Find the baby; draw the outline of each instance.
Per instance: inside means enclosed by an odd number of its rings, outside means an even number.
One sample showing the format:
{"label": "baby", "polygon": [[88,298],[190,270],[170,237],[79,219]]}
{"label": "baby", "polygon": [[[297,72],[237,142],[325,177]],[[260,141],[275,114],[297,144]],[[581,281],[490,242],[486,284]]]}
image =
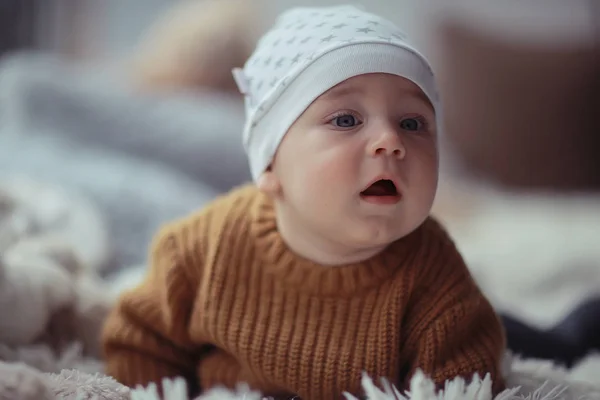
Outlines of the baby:
{"label": "baby", "polygon": [[437,188],[438,168],[437,136],[439,107],[432,71],[426,60],[391,22],[351,6],[296,8],[282,14],[271,31],[262,38],[244,68],[233,72],[246,101],[247,119],[244,140],[255,184],[239,187],[198,212],[163,228],[152,245],[150,273],[139,287],[125,294],[107,322],[103,338],[108,373],[128,386],[158,382],[164,377],[183,376],[200,392],[215,386],[235,387],[240,381],[272,397],[323,400],[337,399],[345,391],[361,397],[361,375],[364,371],[377,381],[384,377],[402,389],[418,368],[440,385],[453,377],[491,374],[496,392],[504,387],[499,366],[506,342],[498,317],[475,283],[449,236],[429,215]]}

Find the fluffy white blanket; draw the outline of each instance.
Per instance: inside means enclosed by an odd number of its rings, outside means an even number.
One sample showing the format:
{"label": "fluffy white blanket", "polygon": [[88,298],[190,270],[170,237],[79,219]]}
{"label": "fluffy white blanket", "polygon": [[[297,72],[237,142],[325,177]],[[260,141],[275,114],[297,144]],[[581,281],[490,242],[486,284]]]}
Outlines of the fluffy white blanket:
{"label": "fluffy white blanket", "polygon": [[[508,389],[494,397],[491,392],[491,382],[486,376],[482,379],[477,378],[468,384],[462,379],[448,381],[443,391],[436,392],[431,381],[422,374],[417,374],[412,380],[410,390],[402,394],[392,386],[384,382],[377,386],[367,375],[362,378],[366,400],[585,400],[600,400],[600,357],[592,355],[569,371],[547,362],[532,360],[523,360],[507,355],[504,366],[504,373],[507,379]],[[100,370],[101,364],[92,360],[86,360],[76,357],[76,351],[57,360],[57,368],[64,367],[70,362],[79,369],[65,369],[55,373],[43,373],[29,366],[17,363],[0,363],[0,399],[39,400],[83,400],[87,399],[108,400],[160,400],[156,386],[152,385],[145,388],[136,388],[132,390],[99,373],[93,373]],[[216,388],[202,395],[195,400],[262,400],[262,395],[240,385],[236,391]],[[185,383],[182,379],[164,380],[165,394],[163,400],[189,400]],[[39,347],[28,355],[28,361],[34,360],[34,353],[40,351]],[[344,394],[345,400],[358,400],[352,396]]]}
{"label": "fluffy white blanket", "polygon": [[[600,357],[591,356],[569,372],[548,362],[529,360],[523,360],[507,355],[504,366],[508,389],[494,397],[491,391],[491,381],[488,375],[482,379],[476,377],[469,384],[459,378],[448,382],[443,390],[438,392],[431,380],[421,373],[416,374],[413,378],[408,392],[402,393],[385,381],[378,386],[367,376],[363,376],[363,386],[367,400],[535,400],[561,400],[584,399],[589,400],[600,399]],[[236,392],[219,389],[214,390],[200,397],[201,400],[262,400],[260,393],[253,392],[241,385]],[[187,400],[185,381],[180,380],[166,380],[163,384],[166,393],[165,400]],[[132,392],[132,400],[160,400],[155,385],[144,389],[138,388]],[[351,395],[345,394],[346,400],[359,400]]]}

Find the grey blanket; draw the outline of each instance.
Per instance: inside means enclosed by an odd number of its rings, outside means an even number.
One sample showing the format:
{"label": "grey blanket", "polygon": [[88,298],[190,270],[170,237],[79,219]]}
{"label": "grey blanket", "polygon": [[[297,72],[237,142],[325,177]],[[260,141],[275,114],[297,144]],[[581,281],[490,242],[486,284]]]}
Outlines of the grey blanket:
{"label": "grey blanket", "polygon": [[241,144],[243,111],[238,99],[215,93],[180,94],[169,96],[146,96],[133,92],[125,81],[112,71],[71,66],[48,55],[18,54],[0,61],[0,174],[18,174],[60,185],[69,190],[76,191],[94,201],[107,218],[115,251],[114,268],[144,263],[150,238],[160,225],[200,207],[220,193],[249,179],[246,161]]}

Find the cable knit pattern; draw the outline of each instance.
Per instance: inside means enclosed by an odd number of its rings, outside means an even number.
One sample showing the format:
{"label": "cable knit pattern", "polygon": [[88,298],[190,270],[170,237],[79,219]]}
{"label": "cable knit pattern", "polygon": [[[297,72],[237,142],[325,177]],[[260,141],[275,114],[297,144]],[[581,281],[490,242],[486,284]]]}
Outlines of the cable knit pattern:
{"label": "cable knit pattern", "polygon": [[334,267],[317,265],[291,252],[278,233],[272,202],[253,186],[244,186],[218,199],[202,211],[165,227],[158,235],[153,246],[151,271],[139,287],[123,295],[107,322],[103,336],[108,373],[126,385],[144,384],[179,375],[205,390],[216,385],[234,386],[242,381],[267,395],[282,397],[295,395],[312,400],[329,400],[340,397],[343,390],[361,396],[361,373],[365,371],[374,378],[385,377],[403,387],[418,367],[440,384],[450,377],[492,373],[497,391],[503,387],[499,366],[504,347],[504,335],[497,316],[474,282],[455,247],[439,224],[431,218],[410,235],[392,244],[379,255],[366,262]]}

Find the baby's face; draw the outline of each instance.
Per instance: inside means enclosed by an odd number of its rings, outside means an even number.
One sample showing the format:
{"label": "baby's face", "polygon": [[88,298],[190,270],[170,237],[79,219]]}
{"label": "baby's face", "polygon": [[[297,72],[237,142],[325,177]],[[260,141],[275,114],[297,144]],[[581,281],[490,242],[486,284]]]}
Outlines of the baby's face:
{"label": "baby's face", "polygon": [[297,214],[295,219],[311,225],[312,229],[335,236],[346,244],[360,247],[383,246],[409,233],[420,225],[429,214],[436,192],[438,176],[438,159],[435,115],[431,105],[422,91],[409,80],[389,74],[368,74],[355,77],[343,82],[322,95],[308,108],[287,133],[279,148],[273,164],[273,171],[282,187],[283,199],[287,204],[283,209]]}

